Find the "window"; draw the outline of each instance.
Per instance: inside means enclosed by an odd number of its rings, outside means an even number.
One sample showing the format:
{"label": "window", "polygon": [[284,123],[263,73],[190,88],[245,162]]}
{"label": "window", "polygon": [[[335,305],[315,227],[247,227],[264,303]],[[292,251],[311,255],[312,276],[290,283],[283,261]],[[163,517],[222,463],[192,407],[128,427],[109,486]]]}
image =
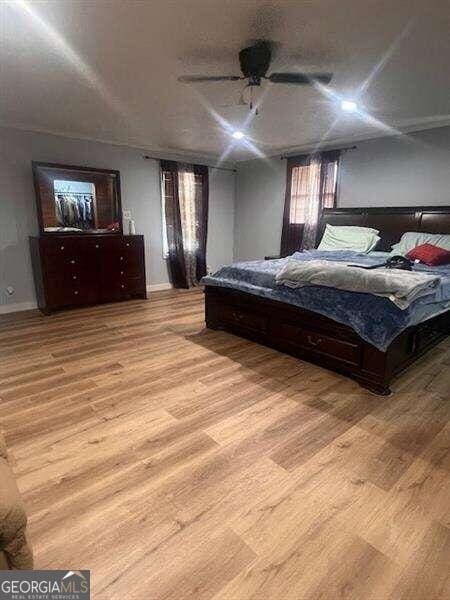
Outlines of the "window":
{"label": "window", "polygon": [[[313,160],[310,165],[294,167],[292,170],[290,220],[291,223],[305,224],[308,220],[309,208],[309,204],[318,205],[321,194],[322,197],[322,208],[333,208],[335,205],[338,161],[328,162],[323,164],[319,161]],[[322,192],[320,195],[320,180],[321,170],[325,170],[322,185]]]}
{"label": "window", "polygon": [[[186,251],[191,252],[195,252],[198,246],[198,237],[196,233],[196,228],[198,221],[196,211],[196,199],[202,192],[203,176],[188,170],[179,170],[178,175],[178,187],[181,223],[184,224],[184,246]],[[161,170],[161,176],[162,220],[162,235],[163,257],[168,259],[169,253],[166,210],[173,204],[174,192],[174,183],[173,179],[176,175],[171,171],[167,171]]]}
{"label": "window", "polygon": [[302,248],[315,248],[318,225],[322,208],[333,208],[336,203],[338,171],[339,161],[339,151],[331,151],[316,155],[292,158],[288,160],[286,196],[281,245],[281,255],[286,256]]}
{"label": "window", "polygon": [[177,287],[190,287],[197,284],[206,273],[206,250],[209,186],[208,167],[201,165],[189,165],[172,161],[161,161],[162,233],[163,256],[168,259],[172,283]]}
{"label": "window", "polygon": [[292,168],[291,180],[290,215],[290,224],[304,224],[307,219],[308,205],[311,197],[314,198],[319,194],[319,185],[320,163],[314,162],[307,166],[300,166]]}

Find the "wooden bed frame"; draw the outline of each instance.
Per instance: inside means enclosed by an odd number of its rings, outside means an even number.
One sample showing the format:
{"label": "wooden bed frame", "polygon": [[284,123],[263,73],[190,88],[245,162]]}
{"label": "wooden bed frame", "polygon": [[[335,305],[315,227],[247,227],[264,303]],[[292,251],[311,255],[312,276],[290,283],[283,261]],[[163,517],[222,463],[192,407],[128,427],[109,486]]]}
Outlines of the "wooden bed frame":
{"label": "wooden bed frame", "polygon": [[[207,327],[213,329],[223,329],[319,365],[342,373],[355,379],[363,386],[380,395],[389,395],[389,384],[395,376],[450,333],[450,310],[417,325],[408,328],[396,337],[384,353],[364,340],[351,328],[319,314],[279,301],[272,300],[229,288],[205,286],[205,315]],[[327,223],[334,225],[357,225],[377,228],[380,232],[381,241],[376,249],[386,251],[407,231],[418,231],[450,234],[450,206],[434,207],[356,208],[324,209],[319,229],[319,240]]]}

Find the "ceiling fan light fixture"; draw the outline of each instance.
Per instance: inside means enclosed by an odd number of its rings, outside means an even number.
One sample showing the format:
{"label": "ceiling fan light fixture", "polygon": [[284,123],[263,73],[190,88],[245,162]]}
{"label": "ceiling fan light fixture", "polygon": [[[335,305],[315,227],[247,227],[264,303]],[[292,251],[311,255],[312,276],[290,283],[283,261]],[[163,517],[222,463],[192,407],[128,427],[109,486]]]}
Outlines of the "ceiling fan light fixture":
{"label": "ceiling fan light fixture", "polygon": [[358,106],[356,102],[352,100],[347,100],[345,99],[341,101],[340,105],[342,110],[346,112],[352,113],[357,111],[358,110]]}
{"label": "ceiling fan light fixture", "polygon": [[247,87],[253,88],[261,86],[262,80],[266,80],[276,84],[301,85],[328,85],[332,79],[333,74],[328,72],[309,73],[293,72],[268,73],[272,59],[272,51],[276,44],[269,40],[260,40],[252,45],[243,49],[239,53],[239,62],[241,71],[241,75],[184,75],[177,78],[181,83],[190,83],[213,82],[247,80]]}
{"label": "ceiling fan light fixture", "polygon": [[241,140],[244,139],[245,135],[242,131],[238,130],[237,130],[232,133],[232,137],[237,140]]}

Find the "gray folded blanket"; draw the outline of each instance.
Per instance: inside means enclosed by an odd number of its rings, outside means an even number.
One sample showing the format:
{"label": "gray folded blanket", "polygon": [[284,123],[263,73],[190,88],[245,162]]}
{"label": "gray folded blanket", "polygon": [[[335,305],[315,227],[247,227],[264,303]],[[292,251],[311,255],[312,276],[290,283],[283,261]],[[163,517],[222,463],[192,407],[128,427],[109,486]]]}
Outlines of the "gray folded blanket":
{"label": "gray folded blanket", "polygon": [[288,260],[276,276],[277,284],[295,288],[310,285],[326,286],[344,290],[365,293],[387,297],[402,310],[407,308],[416,298],[433,293],[440,283],[440,278],[433,275],[420,272],[381,268],[372,270],[367,270],[356,267],[349,266],[342,262],[319,260],[306,261]]}

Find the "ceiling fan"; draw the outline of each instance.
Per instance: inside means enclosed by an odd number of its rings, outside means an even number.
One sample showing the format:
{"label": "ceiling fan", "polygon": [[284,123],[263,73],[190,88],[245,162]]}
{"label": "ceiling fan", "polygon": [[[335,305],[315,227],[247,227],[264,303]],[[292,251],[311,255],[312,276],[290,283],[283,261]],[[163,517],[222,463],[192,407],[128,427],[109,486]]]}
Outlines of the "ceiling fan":
{"label": "ceiling fan", "polygon": [[272,59],[272,54],[273,42],[263,40],[243,49],[239,53],[239,61],[242,75],[224,75],[220,76],[194,75],[187,75],[179,77],[178,80],[183,83],[212,82],[248,80],[247,87],[257,87],[261,85],[262,80],[267,80],[273,83],[289,84],[294,85],[312,85],[316,82],[327,85],[332,80],[332,73],[325,73],[277,72],[267,75],[268,70]]}

